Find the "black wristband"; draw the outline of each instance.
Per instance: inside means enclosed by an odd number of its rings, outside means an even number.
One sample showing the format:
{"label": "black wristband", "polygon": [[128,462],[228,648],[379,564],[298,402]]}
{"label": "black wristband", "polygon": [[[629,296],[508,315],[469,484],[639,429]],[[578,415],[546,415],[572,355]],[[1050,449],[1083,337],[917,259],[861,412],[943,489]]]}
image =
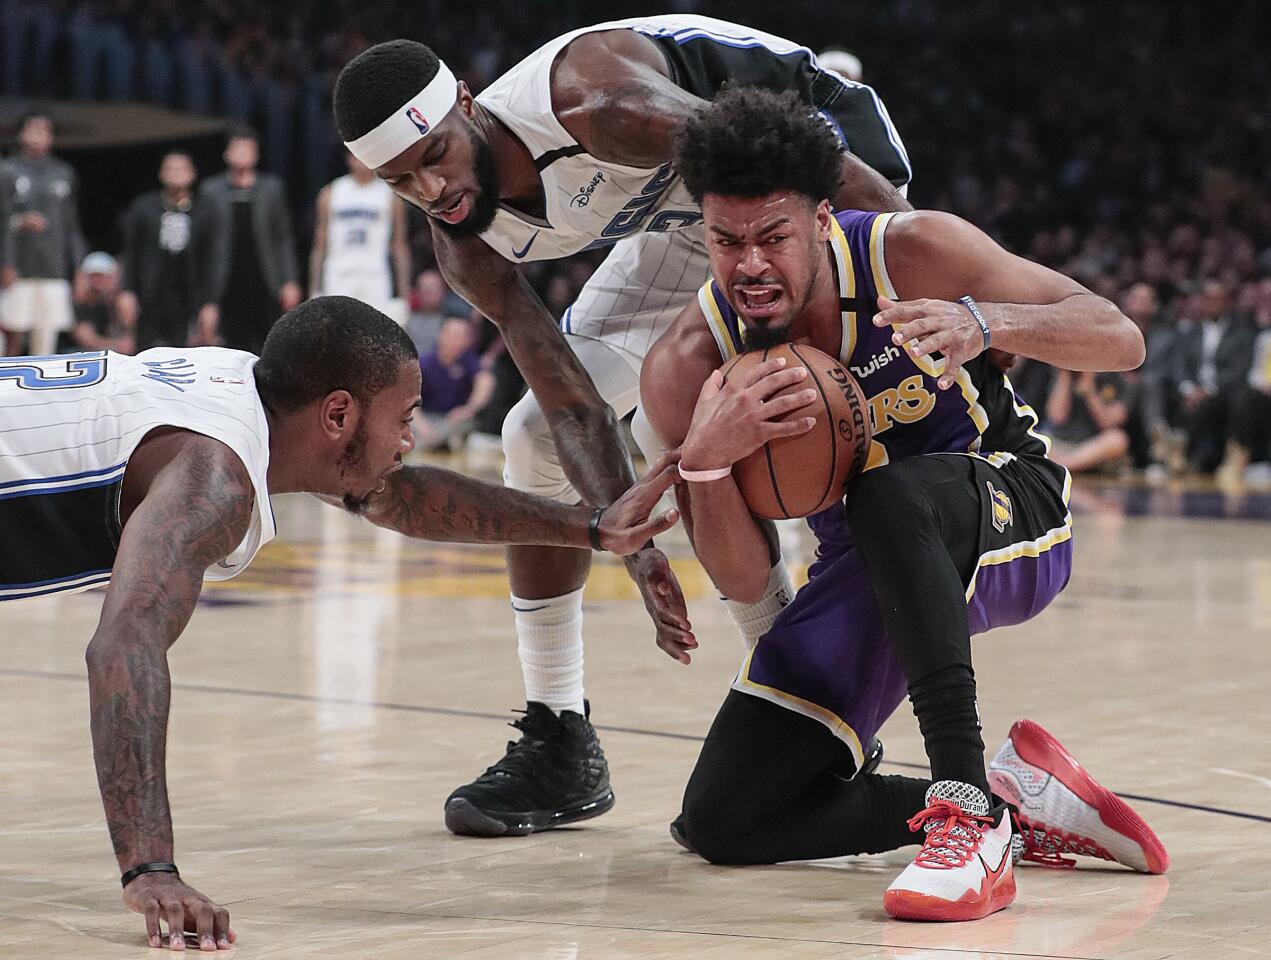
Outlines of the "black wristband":
{"label": "black wristband", "polygon": [[589,542],[593,550],[600,551],[604,549],[601,543],[599,528],[600,520],[606,507],[597,507],[591,517],[588,527]]}
{"label": "black wristband", "polygon": [[147,873],[158,872],[170,873],[176,875],[179,879],[179,871],[175,864],[166,862],[147,862],[138,865],[123,873],[121,877],[121,886],[125,887],[133,880],[139,876]]}
{"label": "black wristband", "polygon": [[982,332],[983,341],[982,346],[982,351],[989,349],[991,337],[989,325],[981,312],[977,303],[971,296],[963,296],[959,300],[968,310],[979,326]]}

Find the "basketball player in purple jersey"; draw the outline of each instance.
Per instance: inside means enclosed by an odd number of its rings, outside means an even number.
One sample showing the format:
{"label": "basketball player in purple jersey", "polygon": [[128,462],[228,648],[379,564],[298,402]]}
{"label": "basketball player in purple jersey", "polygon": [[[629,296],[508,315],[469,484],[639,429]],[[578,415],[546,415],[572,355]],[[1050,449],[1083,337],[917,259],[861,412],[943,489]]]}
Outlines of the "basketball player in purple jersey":
{"label": "basketball player in purple jersey", "polygon": [[[406,200],[428,213],[440,267],[453,288],[497,324],[530,390],[503,423],[506,485],[566,502],[609,502],[634,478],[616,423],[637,404],[642,357],[698,289],[709,270],[699,205],[687,194],[671,162],[673,137],[683,119],[730,81],[795,92],[846,141],[833,199],[840,206],[879,210],[909,209],[901,193],[911,177],[904,146],[876,92],[822,69],[810,49],[742,25],[694,15],[666,15],[596,24],[555,37],[474,97],[429,47],[401,39],[371,47],[344,67],[334,91],[334,114],[345,144]],[[518,835],[603,814],[615,803],[606,762],[589,719],[583,682],[582,590],[591,564],[586,551],[518,547],[508,551],[514,617],[527,701],[521,737],[493,767],[449,796],[444,809],[447,826],[462,834]],[[668,650],[695,643],[681,592],[661,552],[651,545],[626,561],[656,625],[658,643]],[[521,276],[516,264],[612,247],[563,317],[551,317]],[[770,569],[767,588],[754,604],[726,603],[747,643],[762,634],[793,589],[784,564]]]}
{"label": "basketball player in purple jersey", "polygon": [[[806,343],[840,359],[861,383],[874,424],[866,471],[849,484],[846,501],[808,519],[820,545],[809,579],[746,658],[706,740],[673,832],[692,849],[716,863],[763,863],[888,850],[925,839],[924,848],[884,895],[885,908],[896,918],[972,920],[1007,906],[1014,898],[1011,819],[987,781],[970,652],[970,635],[1027,620],[1045,608],[1068,582],[1071,560],[1068,472],[1047,458],[1048,441],[1036,433],[1037,419],[987,353],[989,345],[1071,369],[1131,369],[1142,361],[1145,346],[1137,328],[1110,303],[1065,276],[1005,252],[977,228],[951,215],[933,212],[878,213],[831,209],[840,146],[817,116],[792,97],[752,88],[728,89],[686,123],[677,143],[676,167],[704,211],[713,277],[648,354],[641,382],[642,407],[667,448],[680,448],[680,506],[699,558],[722,593],[743,601],[760,595],[775,553],[774,540],[749,511],[728,469],[778,432],[788,435],[809,430],[814,389],[770,401],[773,392],[806,378],[772,359],[726,384],[716,368],[739,351],[787,341]],[[1069,846],[1154,872],[1165,869],[1164,851],[1141,819],[1119,830],[1105,825],[1102,814],[1120,801],[1097,786],[1047,734],[1040,750],[1017,727],[995,763],[994,784],[1052,837],[1079,836],[1090,842]],[[860,774],[862,747],[909,692],[931,762],[932,780]],[[1058,774],[1094,802],[1063,803]],[[1054,853],[1032,833],[1033,855]]]}

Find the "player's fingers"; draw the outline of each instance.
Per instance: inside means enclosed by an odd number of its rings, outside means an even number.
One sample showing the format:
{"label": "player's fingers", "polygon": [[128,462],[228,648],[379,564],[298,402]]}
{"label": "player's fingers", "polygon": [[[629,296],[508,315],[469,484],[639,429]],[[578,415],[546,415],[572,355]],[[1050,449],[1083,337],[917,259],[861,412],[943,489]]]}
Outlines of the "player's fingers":
{"label": "player's fingers", "polygon": [[735,381],[737,386],[743,389],[747,389],[766,377],[781,370],[786,367],[787,361],[785,357],[775,357],[761,362],[743,371],[741,375]]}
{"label": "player's fingers", "polygon": [[200,949],[206,951],[213,951],[217,950],[214,934],[215,919],[213,905],[205,899],[191,903],[187,916],[192,915]]}
{"label": "player's fingers", "polygon": [[941,318],[924,314],[898,326],[892,335],[892,342],[897,345],[903,345],[913,340],[943,329]]}
{"label": "player's fingers", "polygon": [[802,417],[783,421],[765,421],[762,425],[762,432],[765,442],[775,438],[797,436],[808,432],[815,426],[816,420],[812,417]]}
{"label": "player's fingers", "polygon": [[938,387],[943,390],[947,390],[956,383],[962,367],[960,362],[955,362],[953,358],[949,356],[945,368],[937,382]]}
{"label": "player's fingers", "polygon": [[879,327],[883,327],[912,320],[923,312],[923,301],[893,301],[885,297],[880,296],[877,300],[879,311],[874,318],[874,324]]}
{"label": "player's fingers", "polygon": [[805,379],[807,375],[807,369],[800,366],[789,369],[774,372],[766,376],[748,388],[751,395],[762,402],[772,395]]}
{"label": "player's fingers", "polygon": [[723,384],[724,380],[723,373],[718,369],[713,371],[704,383],[699,393],[699,400],[711,396],[719,391]]}
{"label": "player's fingers", "polygon": [[170,949],[174,951],[183,951],[185,947],[184,935],[185,919],[185,909],[180,900],[170,899],[163,902],[163,910],[168,924],[169,944]]}
{"label": "player's fingers", "polygon": [[632,532],[636,540],[634,552],[642,547],[647,540],[668,530],[675,525],[679,518],[678,510],[672,509],[660,515],[652,518],[634,528]]}
{"label": "player's fingers", "polygon": [[938,352],[945,353],[955,344],[958,338],[955,333],[943,330],[938,330],[930,334],[916,338],[918,342],[912,345],[909,349],[910,354],[915,357],[928,356]]}
{"label": "player's fingers", "polygon": [[819,395],[815,389],[808,389],[794,393],[784,394],[764,402],[763,412],[766,419],[774,419],[813,403]]}
{"label": "player's fingers", "polygon": [[159,902],[153,898],[144,902],[144,914],[149,947],[157,948],[161,946],[161,933],[160,922],[161,910]]}
{"label": "player's fingers", "polygon": [[230,928],[230,915],[227,909],[219,905],[215,907],[213,917],[214,935],[218,949],[228,949],[232,941],[232,932]]}

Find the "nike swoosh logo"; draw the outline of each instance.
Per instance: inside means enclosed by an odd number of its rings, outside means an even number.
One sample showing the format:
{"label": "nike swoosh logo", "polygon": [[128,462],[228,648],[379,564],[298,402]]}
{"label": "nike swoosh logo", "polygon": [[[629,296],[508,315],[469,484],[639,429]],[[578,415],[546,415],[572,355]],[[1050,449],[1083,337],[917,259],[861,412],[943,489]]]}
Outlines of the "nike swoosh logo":
{"label": "nike swoosh logo", "polygon": [[977,854],[986,872],[986,878],[988,882],[988,889],[991,890],[1003,873],[1009,861],[1011,849],[1009,842],[1004,849],[1002,859],[996,869],[990,869],[984,860],[982,855]]}
{"label": "nike swoosh logo", "polygon": [[533,612],[545,609],[549,606],[545,605],[527,608],[519,607],[514,604],[512,606],[515,612]]}
{"label": "nike swoosh logo", "polygon": [[541,231],[537,231],[520,251],[513,249],[513,255],[517,260],[524,258],[532,245]]}
{"label": "nike swoosh logo", "polygon": [[217,566],[227,570],[237,569],[238,564],[230,564],[225,562],[225,560],[221,560],[217,562]]}

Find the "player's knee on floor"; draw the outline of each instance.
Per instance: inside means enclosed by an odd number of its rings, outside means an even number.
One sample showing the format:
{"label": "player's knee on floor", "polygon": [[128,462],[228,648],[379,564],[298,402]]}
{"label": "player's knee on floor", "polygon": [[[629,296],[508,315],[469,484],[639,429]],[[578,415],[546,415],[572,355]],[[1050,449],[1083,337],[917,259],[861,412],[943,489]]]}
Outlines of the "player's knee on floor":
{"label": "player's knee on floor", "polygon": [[502,430],[502,438],[505,457],[504,483],[511,488],[566,502],[576,502],[578,498],[561,468],[548,419],[531,393],[527,393],[506,416]]}
{"label": "player's knee on floor", "polygon": [[754,827],[753,818],[738,814],[742,809],[738,798],[704,797],[697,799],[686,796],[680,821],[686,838],[692,850],[703,859],[715,865],[742,865],[759,863],[746,842],[746,836]]}

